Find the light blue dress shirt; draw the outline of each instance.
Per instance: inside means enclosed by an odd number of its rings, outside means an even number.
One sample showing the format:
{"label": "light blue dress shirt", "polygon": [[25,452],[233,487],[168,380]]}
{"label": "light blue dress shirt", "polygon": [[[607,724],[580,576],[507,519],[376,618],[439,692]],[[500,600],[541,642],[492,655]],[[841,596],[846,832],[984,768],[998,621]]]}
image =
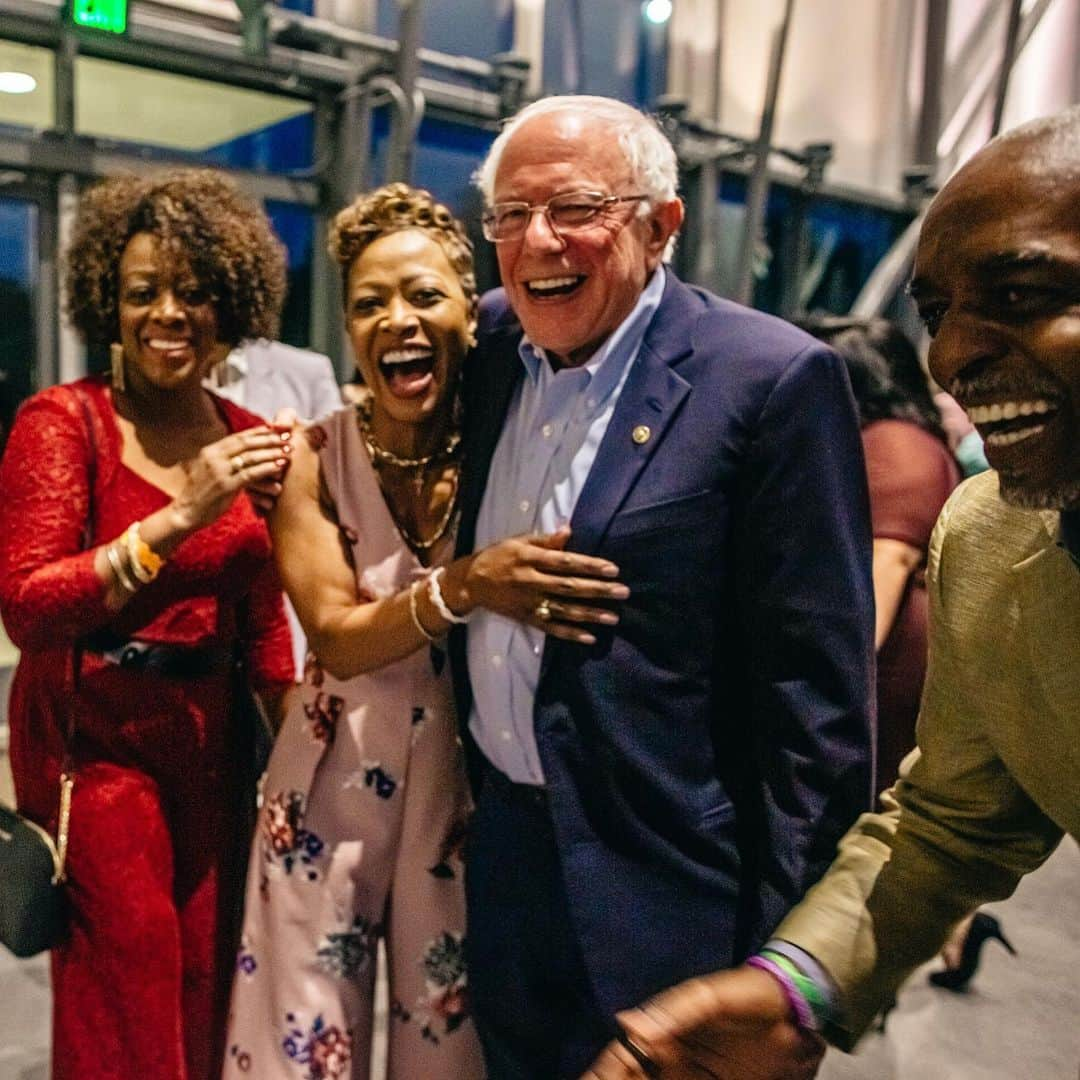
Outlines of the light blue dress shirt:
{"label": "light blue dress shirt", "polygon": [[[526,372],[513,396],[492,461],[477,523],[475,549],[514,535],[553,532],[570,521],[621,392],[663,294],[665,273],[662,267],[656,270],[631,313],[584,366],[554,371],[543,350],[523,339],[518,350]],[[471,618],[468,636],[468,669],[474,696],[468,729],[491,764],[517,783],[544,784],[544,777],[535,739],[533,712],[545,635],[539,630],[481,609]]]}

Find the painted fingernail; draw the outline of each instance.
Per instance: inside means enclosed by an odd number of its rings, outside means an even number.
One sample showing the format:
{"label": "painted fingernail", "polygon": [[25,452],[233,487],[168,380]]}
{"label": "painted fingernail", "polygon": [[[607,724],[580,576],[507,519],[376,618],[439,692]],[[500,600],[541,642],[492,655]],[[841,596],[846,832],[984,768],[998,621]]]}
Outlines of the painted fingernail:
{"label": "painted fingernail", "polygon": [[276,465],[279,467],[284,467],[287,463],[287,458],[280,458],[276,460]]}

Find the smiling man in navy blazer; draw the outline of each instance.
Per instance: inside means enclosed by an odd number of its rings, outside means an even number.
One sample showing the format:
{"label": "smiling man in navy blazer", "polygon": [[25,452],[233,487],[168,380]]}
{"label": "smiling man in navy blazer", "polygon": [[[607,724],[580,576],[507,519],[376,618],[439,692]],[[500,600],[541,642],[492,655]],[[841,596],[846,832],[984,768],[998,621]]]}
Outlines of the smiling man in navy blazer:
{"label": "smiling man in navy blazer", "polygon": [[869,803],[873,635],[869,520],[858,426],[843,366],[832,353],[787,324],[683,285],[662,262],[683,217],[671,145],[651,120],[612,99],[550,98],[525,108],[502,132],[478,176],[487,204],[485,231],[496,247],[506,298],[488,298],[479,353],[469,374],[465,470],[459,543],[462,552],[514,533],[543,534],[568,547],[610,560],[630,594],[601,619],[595,602],[575,600],[572,578],[538,597],[525,625],[483,612],[452,641],[461,712],[477,784],[477,808],[467,854],[469,989],[491,1080],[576,1078],[616,1030],[614,1013],[692,975],[737,963],[760,944],[831,858],[836,840]]}

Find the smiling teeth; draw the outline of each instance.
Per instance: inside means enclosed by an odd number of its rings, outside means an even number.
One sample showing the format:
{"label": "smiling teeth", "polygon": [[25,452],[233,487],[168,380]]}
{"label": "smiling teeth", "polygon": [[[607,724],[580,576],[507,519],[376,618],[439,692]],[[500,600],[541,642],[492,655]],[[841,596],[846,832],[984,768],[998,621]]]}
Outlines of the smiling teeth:
{"label": "smiling teeth", "polygon": [[151,347],[161,351],[171,351],[186,348],[188,343],[182,340],[170,340],[152,339],[147,342]]}
{"label": "smiling teeth", "polygon": [[1035,426],[1012,431],[990,433],[985,440],[985,445],[993,447],[1003,447],[1017,443],[1040,433],[1045,430],[1045,424],[1039,424]]}
{"label": "smiling teeth", "polygon": [[407,350],[393,350],[383,355],[380,362],[385,365],[391,365],[404,364],[426,359],[432,356],[431,350],[423,349],[409,349]]}
{"label": "smiling teeth", "polygon": [[973,406],[967,409],[969,417],[974,424],[988,423],[1014,419],[1018,416],[1041,415],[1051,412],[1056,408],[1044,399],[1040,399],[1032,401],[995,403],[991,405]]}
{"label": "smiling teeth", "polygon": [[578,276],[570,276],[547,279],[540,279],[529,282],[528,284],[531,289],[538,290],[548,290],[568,287],[574,285],[578,280]]}

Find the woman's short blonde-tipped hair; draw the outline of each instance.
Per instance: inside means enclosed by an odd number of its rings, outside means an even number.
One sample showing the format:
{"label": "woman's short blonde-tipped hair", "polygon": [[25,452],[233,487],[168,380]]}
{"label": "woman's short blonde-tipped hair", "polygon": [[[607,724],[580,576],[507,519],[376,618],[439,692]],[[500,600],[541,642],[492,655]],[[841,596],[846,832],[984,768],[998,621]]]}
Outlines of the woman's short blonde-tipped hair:
{"label": "woman's short blonde-tipped hair", "polygon": [[457,275],[468,302],[474,306],[477,296],[472,245],[462,224],[445,205],[436,202],[429,192],[396,181],[362,195],[336,215],[329,232],[328,246],[331,256],[338,262],[346,288],[350,268],[358,256],[374,241],[392,232],[414,229],[422,231],[439,244]]}
{"label": "woman's short blonde-tipped hair", "polygon": [[125,176],[108,179],[87,190],[81,198],[65,262],[66,309],[71,322],[89,344],[103,346],[119,339],[119,267],[124,250],[133,236],[143,232],[154,235],[174,265],[186,266],[215,299],[219,339],[230,346],[246,338],[275,337],[285,293],[285,252],[262,208],[224,174],[211,169],[178,169],[150,177]]}

